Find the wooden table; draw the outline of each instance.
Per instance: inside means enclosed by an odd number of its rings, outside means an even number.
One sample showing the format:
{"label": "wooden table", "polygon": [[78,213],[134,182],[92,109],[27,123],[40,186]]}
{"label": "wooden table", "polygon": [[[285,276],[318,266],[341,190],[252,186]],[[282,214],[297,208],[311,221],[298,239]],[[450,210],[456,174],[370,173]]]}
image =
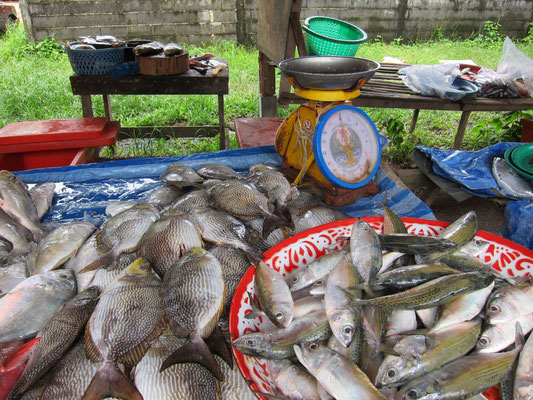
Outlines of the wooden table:
{"label": "wooden table", "polygon": [[[468,96],[459,101],[446,100],[436,97],[418,95],[405,86],[398,74],[398,70],[406,65],[382,63],[380,68],[370,80],[362,87],[360,96],[353,100],[354,105],[360,107],[391,108],[414,109],[410,132],[414,130],[420,109],[435,110],[460,111],[462,112],[454,142],[454,149],[460,149],[469,117],[472,111],[490,111],[494,112],[503,111],[528,110],[533,108],[533,98],[505,99],[499,99],[479,98],[475,96]],[[292,104],[300,104],[308,101],[291,93],[280,93],[278,97],[278,103],[283,105]]]}
{"label": "wooden table", "polygon": [[[113,79],[108,75],[99,75],[95,76],[74,74],[70,78],[73,94],[81,96],[82,108],[84,117],[93,117],[93,111],[91,95],[103,95],[105,115],[108,120],[112,119],[110,95],[217,95],[219,119],[218,131],[220,135],[220,149],[226,149],[226,139],[224,121],[224,95],[229,93],[229,79],[227,61],[219,58],[218,62],[223,62],[226,66],[215,75],[213,75],[213,69],[209,69],[207,74],[203,75],[192,69],[182,74],[161,76],[135,75],[124,76],[118,79]],[[171,131],[174,136],[189,137],[193,136],[190,131],[197,132],[199,128],[204,129],[210,127],[188,127],[180,128],[172,127]]]}

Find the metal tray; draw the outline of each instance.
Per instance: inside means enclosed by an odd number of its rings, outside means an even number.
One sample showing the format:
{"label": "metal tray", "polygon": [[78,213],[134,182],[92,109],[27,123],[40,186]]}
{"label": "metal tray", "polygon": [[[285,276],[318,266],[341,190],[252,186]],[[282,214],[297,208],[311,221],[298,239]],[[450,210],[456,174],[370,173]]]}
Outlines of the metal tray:
{"label": "metal tray", "polygon": [[278,66],[283,73],[289,77],[292,77],[298,85],[305,89],[326,90],[346,90],[353,89],[361,78],[365,78],[367,82],[380,67],[380,64],[372,60],[360,58],[337,56],[308,56],[289,59],[280,62]]}

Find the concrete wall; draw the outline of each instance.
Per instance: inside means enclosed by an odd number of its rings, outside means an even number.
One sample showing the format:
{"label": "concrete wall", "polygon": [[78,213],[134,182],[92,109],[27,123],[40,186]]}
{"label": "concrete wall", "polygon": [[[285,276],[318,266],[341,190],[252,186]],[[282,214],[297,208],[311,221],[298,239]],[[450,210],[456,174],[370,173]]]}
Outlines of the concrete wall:
{"label": "concrete wall", "polygon": [[[216,40],[237,40],[242,43],[252,44],[255,38],[257,22],[257,2],[250,0],[130,0],[126,1],[108,0],[20,0],[27,33],[30,39],[39,41],[54,35],[57,41],[72,40],[81,35],[91,35],[108,34],[129,40],[137,38],[159,40],[164,42],[177,41],[193,44],[207,43]],[[307,16],[320,15],[335,17],[354,23],[362,28],[373,38],[379,35],[388,40],[401,36],[406,39],[428,39],[437,26],[441,26],[444,35],[456,34],[465,37],[479,31],[487,20],[500,21],[503,32],[513,37],[522,37],[526,35],[529,22],[533,21],[533,0],[382,0],[378,2],[367,0],[302,0],[302,22]]]}

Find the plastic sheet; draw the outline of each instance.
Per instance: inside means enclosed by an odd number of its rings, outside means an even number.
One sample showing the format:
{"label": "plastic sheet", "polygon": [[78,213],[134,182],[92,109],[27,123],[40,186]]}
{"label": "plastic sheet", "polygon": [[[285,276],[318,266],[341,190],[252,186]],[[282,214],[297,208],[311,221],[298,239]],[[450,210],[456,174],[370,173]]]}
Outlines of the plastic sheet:
{"label": "plastic sheet", "polygon": [[499,187],[492,174],[492,165],[494,157],[499,157],[503,158],[505,151],[509,148],[518,144],[516,143],[504,142],[476,151],[448,150],[433,149],[423,146],[418,146],[415,150],[423,153],[433,162],[433,172],[442,177],[458,184],[464,190],[474,195],[481,197],[495,197],[495,193],[493,189],[498,189]]}
{"label": "plastic sheet", "polygon": [[[281,159],[272,145],[246,149],[228,150],[175,157],[145,158],[107,162],[68,167],[37,169],[15,173],[26,183],[56,182],[56,194],[51,210],[43,217],[43,224],[53,225],[82,220],[91,222],[98,226],[107,219],[105,208],[109,202],[131,200],[141,202],[147,199],[151,192],[164,183],[159,180],[160,175],[171,162],[179,162],[195,168],[205,163],[218,163],[229,166],[239,173],[246,175],[250,166],[257,163],[267,163],[280,167]],[[408,190],[401,187],[391,180],[383,171],[379,169],[374,181],[380,189],[380,194],[360,199],[341,210],[354,217],[382,215],[385,196],[387,206],[401,216],[428,219],[435,219],[433,213],[424,203]]]}
{"label": "plastic sheet", "polygon": [[533,202],[526,200],[521,200],[519,201],[511,201],[506,204],[504,215],[504,223],[501,234],[503,237],[528,248],[533,250]]}

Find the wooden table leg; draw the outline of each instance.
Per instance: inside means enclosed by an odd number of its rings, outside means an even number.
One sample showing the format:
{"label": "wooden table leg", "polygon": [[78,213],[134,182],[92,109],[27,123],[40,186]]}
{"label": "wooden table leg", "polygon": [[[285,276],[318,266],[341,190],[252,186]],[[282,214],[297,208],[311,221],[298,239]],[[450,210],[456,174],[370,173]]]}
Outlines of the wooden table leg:
{"label": "wooden table leg", "polygon": [[93,117],[93,113],[91,95],[81,95],[82,111],[83,116],[84,118],[88,118]]}
{"label": "wooden table leg", "polygon": [[277,102],[276,95],[275,68],[265,54],[260,51],[258,56],[259,68],[259,80],[260,102],[260,117],[277,117]]}
{"label": "wooden table leg", "polygon": [[463,139],[466,128],[471,111],[463,111],[460,120],[457,132],[455,136],[453,149],[460,149],[462,144]]}
{"label": "wooden table leg", "polygon": [[409,135],[411,135],[414,131],[416,127],[417,121],[419,114],[420,109],[414,109],[412,118],[409,130]]}
{"label": "wooden table leg", "polygon": [[219,124],[219,129],[220,149],[222,150],[226,149],[226,137],[225,133],[224,116],[224,97],[221,93],[218,96],[218,102]]}
{"label": "wooden table leg", "polygon": [[110,102],[110,96],[106,94],[104,94],[103,97],[103,102],[106,120],[111,121],[112,119],[112,114]]}

